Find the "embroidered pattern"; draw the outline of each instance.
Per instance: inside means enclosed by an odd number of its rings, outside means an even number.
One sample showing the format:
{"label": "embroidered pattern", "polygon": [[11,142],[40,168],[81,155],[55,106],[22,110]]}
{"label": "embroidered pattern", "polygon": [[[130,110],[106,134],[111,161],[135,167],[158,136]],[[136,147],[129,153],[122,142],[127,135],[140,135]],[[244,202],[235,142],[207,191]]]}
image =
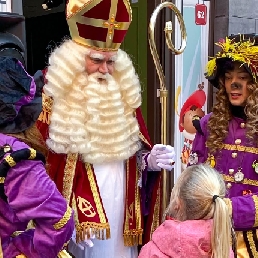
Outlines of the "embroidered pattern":
{"label": "embroidered pattern", "polygon": [[42,93],[42,96],[43,108],[46,112],[51,113],[52,109],[53,101],[53,99],[45,94],[46,93]]}
{"label": "embroidered pattern", "polygon": [[70,205],[67,205],[67,209],[64,215],[58,222],[53,225],[53,227],[57,230],[58,230],[64,227],[70,219],[72,215],[72,209],[68,206]]}
{"label": "embroidered pattern", "polygon": [[254,202],[256,212],[255,213],[255,219],[254,226],[252,227],[257,227],[258,225],[258,196],[257,195],[253,195],[252,197]]}
{"label": "embroidered pattern", "polygon": [[[244,178],[242,182],[240,183],[242,184],[256,186],[258,186],[258,180],[253,180],[245,178]],[[234,177],[229,175],[221,174],[223,177],[224,181],[230,182],[234,182],[235,184],[235,179]]]}
{"label": "embroidered pattern", "polygon": [[161,190],[160,183],[159,181],[159,185],[157,189],[157,195],[155,203],[153,215],[153,219],[151,227],[150,235],[150,239],[152,239],[152,235],[155,230],[157,229],[160,224],[160,215],[159,217],[161,204],[160,202],[160,198]]}
{"label": "embroidered pattern", "polygon": [[40,121],[49,125],[50,123],[50,117],[52,110],[53,100],[52,98],[47,96],[46,94],[42,93],[42,111],[38,119]]}
{"label": "embroidered pattern", "polygon": [[145,153],[144,153],[141,151],[139,151],[139,153],[141,157],[137,157],[137,165],[139,162],[138,170],[139,168],[139,175],[138,184],[137,182],[138,187],[142,188],[142,172],[146,170],[148,165],[147,160],[147,158],[149,154],[149,152]]}
{"label": "embroidered pattern", "polygon": [[247,249],[249,249],[250,249],[251,254],[249,252],[249,255],[254,255],[253,256],[253,257],[257,257],[258,253],[256,249],[256,245],[254,239],[254,232],[252,231],[247,231],[247,239],[249,244],[249,248],[248,247],[247,245]]}
{"label": "embroidered pattern", "polygon": [[246,152],[254,154],[258,154],[258,148],[250,147],[248,147],[240,145],[239,145],[223,144],[222,147],[222,149],[230,150],[231,151],[235,151]]}
{"label": "embroidered pattern", "polygon": [[149,152],[145,153],[143,153],[142,156],[141,170],[144,171],[147,167],[148,166],[146,158],[149,154]]}
{"label": "embroidered pattern", "polygon": [[89,201],[79,196],[77,199],[78,205],[79,208],[82,213],[87,217],[93,217],[97,214],[96,213],[93,206],[92,205]]}
{"label": "embroidered pattern", "polygon": [[84,166],[86,166],[86,169],[88,177],[90,184],[94,199],[94,201],[96,205],[98,214],[99,214],[100,222],[103,224],[107,223],[104,211],[101,203],[100,196],[99,196],[96,183],[94,179],[93,171],[90,164],[88,163]]}
{"label": "embroidered pattern", "polygon": [[70,203],[70,197],[71,199],[73,180],[75,175],[75,171],[76,165],[78,158],[78,154],[68,154],[67,157],[66,164],[64,169],[63,188],[62,193],[68,204]]}

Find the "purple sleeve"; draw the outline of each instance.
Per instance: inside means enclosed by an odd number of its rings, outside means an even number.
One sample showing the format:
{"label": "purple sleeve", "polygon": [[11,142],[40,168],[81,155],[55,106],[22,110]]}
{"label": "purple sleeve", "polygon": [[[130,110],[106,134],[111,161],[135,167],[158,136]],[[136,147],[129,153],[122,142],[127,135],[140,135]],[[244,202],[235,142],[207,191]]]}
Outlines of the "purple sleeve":
{"label": "purple sleeve", "polygon": [[[195,163],[194,161],[194,164],[205,163],[206,159],[207,159],[206,154],[206,148],[205,143],[206,141],[205,136],[204,136],[197,132],[194,139],[192,148],[191,155],[197,154],[198,160],[197,158]],[[193,164],[188,164],[191,165]]]}
{"label": "purple sleeve", "polygon": [[195,138],[193,142],[191,153],[189,159],[189,164],[187,165],[192,165],[196,164],[205,163],[208,157],[206,144],[207,136],[207,123],[209,119],[210,115],[209,113],[208,115],[204,116],[200,121],[200,127],[202,132],[196,132]]}
{"label": "purple sleeve", "polygon": [[235,230],[243,231],[248,230],[250,230],[258,227],[258,197],[255,193],[254,195],[249,195],[233,197],[231,198],[232,212],[232,216]]}
{"label": "purple sleeve", "polygon": [[141,171],[142,175],[141,180],[141,195],[142,207],[143,215],[146,216],[149,214],[150,207],[151,203],[151,199],[152,193],[155,183],[159,176],[159,173],[156,173],[159,171],[149,171],[148,168],[148,164],[147,159],[150,153],[151,152],[147,152],[142,154],[142,158],[141,163],[142,161]]}
{"label": "purple sleeve", "polygon": [[18,236],[13,238],[10,242],[8,249],[17,249],[27,257],[31,257],[35,258],[44,257],[55,258],[66,242],[70,240],[74,229],[73,212],[67,205],[65,200],[58,191],[54,183],[46,173],[45,169],[42,163],[43,162],[26,160],[19,163],[14,167],[10,169],[5,181],[5,191],[10,206],[15,212],[18,219],[22,222],[26,222],[33,220],[35,224],[35,230],[26,231]]}

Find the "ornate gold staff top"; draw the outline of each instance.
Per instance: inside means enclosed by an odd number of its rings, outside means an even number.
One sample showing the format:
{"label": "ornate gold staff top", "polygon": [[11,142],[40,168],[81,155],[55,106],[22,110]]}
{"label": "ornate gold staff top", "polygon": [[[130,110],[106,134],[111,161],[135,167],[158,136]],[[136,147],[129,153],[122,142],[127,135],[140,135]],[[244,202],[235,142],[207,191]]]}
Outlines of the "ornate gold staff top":
{"label": "ornate gold staff top", "polygon": [[[165,30],[166,42],[168,47],[173,53],[177,55],[182,54],[186,46],[186,40],[187,36],[186,34],[186,30],[183,18],[180,12],[174,4],[170,2],[164,2],[157,6],[152,15],[150,20],[149,27],[149,40],[150,48],[158,75],[160,82],[160,86],[159,93],[160,91],[161,114],[161,144],[167,144],[167,100],[168,92],[166,88],[165,82],[165,78],[164,74],[157,51],[155,41],[155,28],[157,17],[159,13],[163,8],[167,7],[171,9],[176,15],[180,25],[181,34],[182,40],[181,47],[179,50],[175,48],[173,44],[171,39],[172,29],[172,21],[166,22]],[[166,170],[162,169],[162,211],[165,212],[169,201],[170,190],[168,189],[167,174]]]}

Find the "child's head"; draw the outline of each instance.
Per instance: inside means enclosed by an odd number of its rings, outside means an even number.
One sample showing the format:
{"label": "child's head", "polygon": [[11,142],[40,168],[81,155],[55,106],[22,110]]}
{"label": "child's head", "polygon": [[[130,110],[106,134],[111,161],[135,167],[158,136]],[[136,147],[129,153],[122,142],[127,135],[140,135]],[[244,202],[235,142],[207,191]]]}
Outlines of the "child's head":
{"label": "child's head", "polygon": [[[169,213],[176,219],[183,220],[208,219],[213,217],[215,205],[217,202],[221,202],[225,195],[226,191],[225,184],[221,175],[212,168],[208,166],[202,165],[189,166],[182,174],[181,174],[172,191],[169,209]],[[215,197],[217,199],[214,201]]]}
{"label": "child's head", "polygon": [[225,184],[221,175],[214,169],[205,165],[195,165],[187,168],[179,177],[172,191],[170,203],[166,213],[179,221],[190,220],[213,219],[213,231],[211,236],[213,257],[229,257],[230,244],[231,238],[231,220],[227,206],[223,199],[225,197],[226,191]]}

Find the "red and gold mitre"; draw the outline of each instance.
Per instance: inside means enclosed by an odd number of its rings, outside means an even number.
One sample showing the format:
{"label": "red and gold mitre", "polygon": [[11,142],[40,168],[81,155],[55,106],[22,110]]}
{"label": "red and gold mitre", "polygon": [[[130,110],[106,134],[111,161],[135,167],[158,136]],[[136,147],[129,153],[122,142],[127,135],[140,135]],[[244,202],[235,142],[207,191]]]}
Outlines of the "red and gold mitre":
{"label": "red and gold mitre", "polygon": [[132,20],[132,13],[129,0],[67,0],[66,14],[72,40],[78,43],[97,50],[106,51],[117,51],[123,41]]}

